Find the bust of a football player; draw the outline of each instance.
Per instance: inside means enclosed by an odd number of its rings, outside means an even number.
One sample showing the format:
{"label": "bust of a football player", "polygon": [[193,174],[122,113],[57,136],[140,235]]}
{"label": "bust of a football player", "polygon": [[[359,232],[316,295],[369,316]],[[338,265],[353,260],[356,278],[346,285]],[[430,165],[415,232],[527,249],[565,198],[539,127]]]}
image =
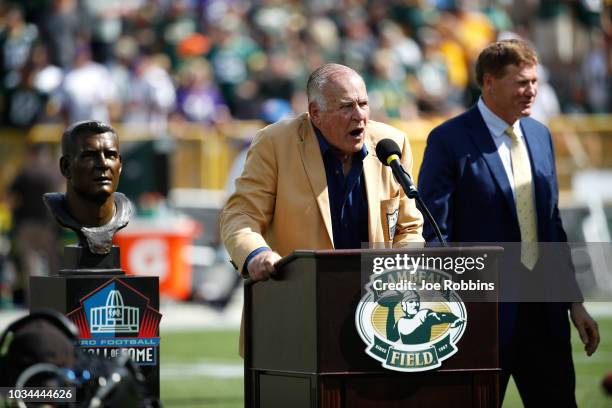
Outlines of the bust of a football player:
{"label": "bust of a football player", "polygon": [[117,133],[110,125],[97,121],[83,121],[71,125],[64,131],[61,142],[62,154],[60,161],[60,171],[66,179],[66,193],[48,193],[44,195],[45,202],[59,224],[76,232],[79,237],[79,245],[89,248],[93,254],[107,254],[111,251],[113,237],[116,231],[126,226],[132,213],[131,202],[122,194],[116,192],[122,165]]}

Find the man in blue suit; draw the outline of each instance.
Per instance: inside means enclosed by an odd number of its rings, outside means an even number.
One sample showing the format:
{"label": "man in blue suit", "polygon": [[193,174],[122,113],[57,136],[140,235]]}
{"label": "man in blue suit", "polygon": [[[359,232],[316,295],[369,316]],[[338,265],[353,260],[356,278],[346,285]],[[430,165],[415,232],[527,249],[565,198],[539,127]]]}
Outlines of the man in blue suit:
{"label": "man in blue suit", "polygon": [[[513,282],[515,276],[532,277],[552,272],[544,264],[547,257],[538,246],[538,242],[566,242],[567,238],[560,219],[558,207],[558,192],[553,147],[550,132],[545,126],[529,117],[537,92],[537,55],[524,41],[506,40],[491,44],[479,55],[476,66],[476,79],[483,93],[477,104],[464,113],[443,123],[430,133],[419,175],[419,191],[447,241],[455,243],[524,243],[506,247],[508,252],[499,266],[501,283]],[[510,374],[514,379],[526,407],[554,406],[558,407],[575,406],[575,377],[571,352],[568,311],[589,356],[596,350],[599,340],[597,324],[586,311],[581,301],[561,302],[500,302],[500,362],[503,370],[500,379],[500,403],[503,399]],[[425,224],[424,237],[432,242],[435,238],[431,225]],[[502,300],[520,300],[522,293],[519,285],[518,293]]]}

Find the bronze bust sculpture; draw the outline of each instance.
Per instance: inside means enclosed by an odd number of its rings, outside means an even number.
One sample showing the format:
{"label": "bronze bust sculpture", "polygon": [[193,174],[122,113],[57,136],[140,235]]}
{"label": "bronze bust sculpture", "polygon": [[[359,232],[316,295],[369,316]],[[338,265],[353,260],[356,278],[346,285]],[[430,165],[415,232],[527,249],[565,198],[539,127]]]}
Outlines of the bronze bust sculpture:
{"label": "bronze bust sculpture", "polygon": [[81,121],[70,126],[63,132],[61,144],[62,154],[60,161],[60,169],[67,182],[66,193],[48,193],[44,195],[44,201],[59,224],[76,232],[79,238],[79,245],[88,248],[92,253],[102,255],[107,254],[111,251],[113,237],[116,231],[126,226],[132,213],[132,207],[127,197],[116,191],[122,166],[117,133],[110,125],[97,121]]}

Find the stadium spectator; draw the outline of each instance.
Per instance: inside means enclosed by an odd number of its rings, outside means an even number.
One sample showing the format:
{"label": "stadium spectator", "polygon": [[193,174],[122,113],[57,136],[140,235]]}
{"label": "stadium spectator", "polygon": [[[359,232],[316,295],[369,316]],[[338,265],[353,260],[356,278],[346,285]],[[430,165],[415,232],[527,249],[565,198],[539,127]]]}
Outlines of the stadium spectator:
{"label": "stadium spectator", "polygon": [[46,208],[42,199],[43,194],[57,189],[60,183],[60,178],[58,170],[53,164],[48,153],[42,145],[34,145],[29,148],[26,159],[17,175],[11,183],[8,190],[9,204],[12,209],[13,228],[12,229],[13,253],[16,263],[17,275],[13,290],[13,304],[21,306],[25,306],[28,289],[29,276],[47,275],[52,272],[57,272],[59,268],[59,258],[57,246],[57,228]]}
{"label": "stadium spectator", "polygon": [[190,61],[186,62],[179,72],[178,81],[179,85],[177,91],[177,110],[187,121],[212,124],[229,118],[229,111],[225,103],[223,96],[211,78],[211,72],[210,64],[205,60],[201,58],[197,58]]}
{"label": "stadium spectator", "polygon": [[34,73],[31,65],[26,65],[20,69],[18,74],[21,79],[16,86],[8,88],[3,97],[4,103],[4,123],[10,126],[21,128],[29,128],[41,119],[44,113],[47,100],[47,96],[35,88],[34,83]]}
{"label": "stadium spectator", "polygon": [[140,53],[138,43],[134,37],[127,35],[120,38],[115,45],[114,50],[115,56],[113,60],[106,65],[112,78],[112,81],[116,88],[116,93],[117,99],[122,107],[126,105],[129,98],[129,90],[132,73],[132,65],[138,60]]}
{"label": "stadium spectator", "polygon": [[601,113],[605,112],[609,109],[610,97],[610,83],[609,50],[606,50],[604,40],[602,35],[598,33],[592,36],[593,47],[587,53],[580,68],[580,79],[582,84],[581,88],[584,89],[586,107],[588,112],[595,113]]}
{"label": "stadium spectator", "polygon": [[237,93],[239,86],[250,77],[250,68],[256,65],[263,55],[259,46],[253,39],[245,33],[245,26],[237,14],[228,14],[211,27],[211,37],[213,46],[208,55],[213,71],[215,81],[220,88],[224,98],[233,114],[240,110],[239,102],[244,104],[244,100],[239,100]]}
{"label": "stadium spectator", "polygon": [[423,61],[417,70],[416,75],[418,82],[418,88],[417,92],[418,106],[420,111],[427,114],[447,114],[459,103],[460,95],[460,91],[453,87],[450,80],[450,76],[445,56],[440,48],[442,39],[439,33],[432,30],[428,30],[423,43]]}
{"label": "stadium spectator", "polygon": [[408,94],[405,90],[406,86],[406,72],[398,63],[393,52],[388,49],[380,49],[374,53],[374,57],[372,61],[371,75],[367,81],[368,85],[368,94],[370,98],[370,107],[373,117],[379,120],[386,120],[390,118],[413,119],[417,114],[413,95]]}
{"label": "stadium spectator", "polygon": [[73,65],[76,55],[77,45],[77,41],[82,30],[82,25],[78,11],[76,0],[53,0],[50,11],[42,24],[41,31],[44,33],[43,38],[49,49],[51,63],[63,69],[68,69]]}
{"label": "stadium spectator", "polygon": [[116,107],[117,99],[116,88],[108,68],[91,60],[91,53],[87,44],[81,44],[77,49],[74,68],[67,73],[61,89],[61,100],[68,124],[88,119],[109,122],[111,118],[111,109]]}
{"label": "stadium spectator", "polygon": [[49,57],[49,53],[47,48],[43,43],[38,43],[33,48],[31,56],[31,62],[34,72],[34,86],[38,91],[51,96],[56,95],[60,87],[63,80],[63,71],[57,66],[52,64]]}
{"label": "stadium spectator", "polygon": [[14,88],[21,80],[19,73],[28,60],[30,53],[34,43],[38,37],[38,27],[25,21],[20,6],[12,4],[8,6],[2,17],[3,22],[3,26],[0,26],[0,76],[2,88]]}
{"label": "stadium spectator", "polygon": [[166,132],[168,116],[175,106],[176,92],[174,85],[165,67],[170,65],[165,56],[143,54],[135,61],[131,77],[128,83],[127,99],[123,111],[123,121],[127,124],[141,125],[150,131],[152,135],[159,136]]}
{"label": "stadium spectator", "polygon": [[537,64],[537,70],[539,83],[538,86],[538,95],[532,107],[531,117],[545,124],[548,124],[550,119],[560,114],[561,113],[560,104],[556,92],[549,82],[549,71],[541,64]]}

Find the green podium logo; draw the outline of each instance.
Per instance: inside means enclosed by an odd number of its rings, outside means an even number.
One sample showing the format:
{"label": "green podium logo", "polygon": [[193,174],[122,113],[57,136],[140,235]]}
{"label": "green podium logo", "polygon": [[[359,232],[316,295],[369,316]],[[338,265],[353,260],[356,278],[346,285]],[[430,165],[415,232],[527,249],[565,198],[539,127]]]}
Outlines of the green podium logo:
{"label": "green podium logo", "polygon": [[355,316],[356,327],[360,336],[367,346],[366,353],[382,363],[383,367],[392,370],[406,372],[417,372],[431,370],[441,366],[442,362],[454,354],[458,350],[456,345],[464,333],[468,321],[465,306],[458,294],[452,290],[430,289],[434,287],[445,287],[435,284],[453,279],[449,274],[437,270],[421,268],[416,270],[388,270],[378,274],[372,274],[366,288],[366,293],[359,302]]}

